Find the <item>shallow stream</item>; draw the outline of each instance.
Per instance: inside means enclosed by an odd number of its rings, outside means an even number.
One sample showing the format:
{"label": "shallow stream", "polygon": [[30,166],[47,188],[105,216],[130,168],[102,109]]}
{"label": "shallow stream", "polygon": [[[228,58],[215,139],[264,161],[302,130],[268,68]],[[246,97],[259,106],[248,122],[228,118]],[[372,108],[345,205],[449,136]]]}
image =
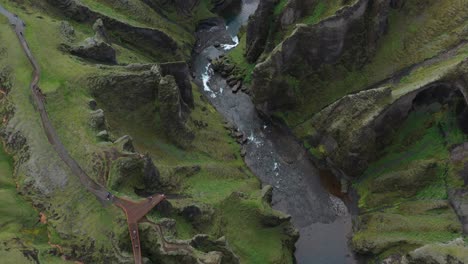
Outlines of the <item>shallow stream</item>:
{"label": "shallow stream", "polygon": [[[355,263],[354,257],[348,246],[348,242],[352,227],[351,216],[342,200],[330,194],[321,179],[319,171],[310,160],[304,148],[288,130],[280,125],[273,124],[265,121],[260,118],[249,96],[242,92],[232,93],[224,78],[214,72],[209,61],[223,54],[227,53],[239,43],[237,35],[242,25],[246,25],[249,16],[254,13],[260,0],[243,0],[241,11],[235,16],[226,19],[226,31],[231,37],[231,41],[227,44],[220,41],[218,49],[206,43],[198,43],[204,49],[194,57],[192,67],[197,80],[203,87],[203,92],[221,114],[247,137],[245,162],[264,185],[268,184],[274,187],[272,204],[274,208],[292,216],[292,222],[300,230],[300,237],[296,245],[295,256],[298,264],[332,264]],[[211,30],[204,30],[201,34],[211,34]]]}

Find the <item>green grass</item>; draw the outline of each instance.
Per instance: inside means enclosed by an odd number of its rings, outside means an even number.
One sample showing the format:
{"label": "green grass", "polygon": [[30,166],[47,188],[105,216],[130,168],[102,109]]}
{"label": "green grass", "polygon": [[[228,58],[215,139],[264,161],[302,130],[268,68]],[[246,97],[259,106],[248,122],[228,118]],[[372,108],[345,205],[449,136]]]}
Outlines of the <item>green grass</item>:
{"label": "green grass", "polygon": [[34,209],[31,204],[17,193],[16,184],[13,179],[13,162],[12,157],[5,153],[3,146],[0,145],[0,240],[0,253],[2,257],[2,263],[30,263],[28,259],[22,254],[21,250],[25,249],[30,250],[37,249],[40,262],[48,259],[49,263],[65,263],[66,261],[60,259],[60,258],[48,255],[47,251],[51,249],[48,243],[48,225],[39,222],[39,212]]}
{"label": "green grass", "polygon": [[[451,241],[461,235],[461,226],[453,210],[449,205],[447,199],[447,186],[449,154],[447,141],[454,144],[466,141],[467,135],[460,136],[460,130],[457,125],[452,108],[442,109],[435,113],[421,112],[412,112],[396,132],[391,144],[381,152],[381,158],[371,164],[362,177],[353,184],[360,196],[359,205],[362,212],[360,219],[360,227],[353,237],[353,245],[357,250],[370,252],[376,255],[381,259],[396,252],[403,253],[427,244]],[[404,175],[422,162],[437,162],[437,167],[432,174],[422,174],[414,183],[411,189],[397,188],[390,185],[377,185],[378,182],[392,173],[396,175]],[[440,126],[449,137],[443,138],[440,132]],[[399,184],[409,180],[402,177]]]}
{"label": "green grass", "polygon": [[[342,58],[336,65],[324,65],[312,71],[306,76],[301,77],[301,93],[297,95],[298,104],[292,111],[286,111],[285,117],[289,125],[294,127],[305,121],[324,107],[332,103],[347,94],[361,90],[369,85],[379,81],[404,68],[434,56],[458,43],[461,39],[462,32],[467,20],[463,19],[468,7],[457,0],[423,2],[414,0],[407,2],[402,10],[391,10],[389,17],[389,30],[379,41],[374,54],[362,67],[350,66],[351,54],[344,53]],[[457,63],[467,57],[466,49],[464,51],[451,58],[439,64],[438,69],[434,71],[435,74],[428,73],[429,66],[423,67],[427,73],[417,72],[408,81],[414,85],[405,84],[405,89],[413,89],[421,84],[444,74],[451,64]],[[310,68],[307,64],[297,68],[306,70]],[[367,56],[363,53],[361,57]]]}
{"label": "green grass", "polygon": [[274,11],[274,15],[276,16],[280,14],[281,14],[281,13],[284,9],[286,5],[288,2],[288,0],[280,0],[278,4],[276,4]]}
{"label": "green grass", "polygon": [[243,198],[232,196],[221,203],[219,210],[221,210],[220,217],[217,219],[216,228],[224,233],[230,244],[241,259],[241,263],[292,263],[292,257],[283,248],[281,230],[282,226],[271,228],[264,227],[259,221],[261,206],[258,196]]}
{"label": "green grass", "polygon": [[251,83],[252,79],[252,75],[255,65],[256,64],[247,62],[247,61],[244,55],[246,51],[246,33],[242,31],[239,35],[239,44],[232,50],[228,53],[228,58],[236,65],[239,70],[240,68],[240,74],[245,77],[244,78],[244,83],[249,84]]}
{"label": "green grass", "polygon": [[[47,227],[42,229],[38,242],[47,244],[42,235],[49,233],[51,242],[63,246],[65,254],[71,254],[75,247],[90,247],[92,242],[97,250],[88,252],[78,250],[77,254],[91,254],[86,256],[96,262],[104,262],[103,256],[114,254],[110,241],[113,234],[119,235],[127,232],[122,213],[119,209],[112,207],[103,208],[94,197],[83,188],[76,177],[70,173],[47,141],[38,114],[31,103],[29,85],[31,77],[31,67],[24,55],[11,28],[3,22],[0,26],[1,47],[7,48],[7,56],[0,58],[0,62],[13,68],[14,85],[9,97],[15,108],[14,126],[26,136],[36,167],[50,173],[34,175],[39,184],[50,187],[48,197],[39,195],[27,185],[33,182],[30,172],[22,167],[17,176],[19,189],[32,192],[25,197],[39,196],[38,203],[50,204],[46,211],[49,217]],[[174,184],[174,192],[189,196],[183,201],[173,201],[175,206],[186,201],[205,204],[216,209],[217,220],[229,213],[222,206],[233,192],[240,191],[250,195],[257,194],[261,184],[249,171],[239,154],[240,147],[230,136],[223,126],[223,119],[209,103],[202,99],[198,88],[194,87],[195,108],[190,118],[208,123],[208,128],[195,128],[196,136],[191,148],[185,150],[175,147],[166,136],[153,106],[143,106],[135,112],[111,114],[100,101],[99,106],[104,108],[112,134],[116,137],[127,134],[133,137],[138,152],[150,154],[163,177]],[[30,46],[42,69],[40,86],[47,96],[47,110],[60,138],[69,152],[90,175],[97,178],[97,173],[93,168],[93,154],[107,150],[110,146],[97,142],[94,131],[88,127],[89,110],[87,105],[90,95],[86,80],[88,76],[116,70],[116,68],[102,68],[64,53],[56,49],[61,41],[59,21],[28,5],[20,6],[5,0],[0,0],[3,6],[22,17],[28,25],[25,34]],[[179,216],[173,216],[177,221],[178,238],[188,239],[195,234],[204,231],[228,236],[229,243],[234,245],[245,263],[259,263],[260,259],[277,260],[291,258],[290,249],[282,246],[283,232],[281,228],[260,228],[260,215],[255,212],[265,209],[258,201],[249,205],[247,211],[237,211],[248,213],[249,221],[244,222],[242,216],[230,219],[225,231],[217,233],[217,227],[205,225],[201,231]],[[150,58],[144,53],[116,44],[118,60],[122,62],[151,62]],[[91,26],[72,22],[76,32],[78,41],[92,34]],[[202,171],[189,177],[174,172],[177,167],[199,165]],[[198,18],[209,16],[208,1],[202,1],[203,6],[196,10]],[[111,15],[135,20],[124,11],[106,10],[118,13]],[[124,188],[119,195],[135,197],[130,188]],[[240,209],[243,205],[242,201],[229,201],[230,206]],[[56,261],[44,255],[47,263]],[[241,235],[234,232],[239,229],[243,230]],[[7,206],[14,208],[17,201]],[[24,212],[19,209],[11,214]]]}
{"label": "green grass", "polygon": [[130,0],[123,4],[122,1],[112,0],[84,0],[82,2],[94,10],[111,17],[138,27],[146,27],[155,28],[160,30],[171,36],[180,43],[186,42],[190,43],[194,41],[193,36],[191,36],[189,32],[185,30],[179,25],[168,20],[152,9],[140,1]]}

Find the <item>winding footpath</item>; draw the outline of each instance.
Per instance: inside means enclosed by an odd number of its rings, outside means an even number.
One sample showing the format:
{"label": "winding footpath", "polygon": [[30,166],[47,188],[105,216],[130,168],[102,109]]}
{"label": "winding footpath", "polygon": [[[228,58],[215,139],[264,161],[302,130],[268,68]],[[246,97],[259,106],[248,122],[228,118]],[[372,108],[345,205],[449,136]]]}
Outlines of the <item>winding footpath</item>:
{"label": "winding footpath", "polygon": [[45,98],[39,86],[41,70],[28,45],[24,35],[25,24],[18,16],[9,12],[0,5],[0,13],[7,17],[16,34],[23,49],[33,68],[33,78],[30,84],[30,88],[32,93],[36,109],[40,114],[42,125],[49,142],[62,160],[79,179],[82,185],[90,192],[103,204],[111,203],[123,210],[126,216],[132,245],[135,264],[142,264],[142,259],[138,227],[138,223],[146,220],[145,215],[164,199],[164,195],[155,194],[147,199],[139,202],[135,202],[114,196],[103,186],[97,183],[91,178],[86,173],[74,159],[70,155],[60,140],[56,131],[52,125],[48,116],[45,106]]}

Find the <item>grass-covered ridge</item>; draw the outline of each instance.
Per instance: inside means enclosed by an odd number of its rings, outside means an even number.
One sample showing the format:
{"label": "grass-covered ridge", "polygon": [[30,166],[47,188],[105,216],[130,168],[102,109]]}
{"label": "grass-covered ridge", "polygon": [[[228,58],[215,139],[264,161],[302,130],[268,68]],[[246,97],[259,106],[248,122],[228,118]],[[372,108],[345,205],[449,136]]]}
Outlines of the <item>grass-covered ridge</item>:
{"label": "grass-covered ridge", "polygon": [[359,206],[362,211],[360,218],[359,231],[353,236],[353,247],[362,253],[373,253],[382,259],[394,253],[403,254],[427,244],[450,242],[461,235],[461,226],[455,213],[449,204],[447,192],[451,187],[449,171],[449,152],[450,146],[463,142],[468,138],[459,129],[453,108],[445,105],[433,110],[423,109],[413,112],[397,131],[390,145],[382,151],[380,159],[370,165],[362,177],[356,181],[354,185],[360,197]]}
{"label": "grass-covered ridge", "polygon": [[[292,263],[292,254],[283,242],[286,238],[282,226],[272,228],[261,226],[262,215],[269,213],[271,209],[260,202],[260,183],[249,171],[239,154],[240,146],[229,136],[229,132],[223,126],[223,120],[213,107],[203,99],[194,86],[195,109],[191,112],[191,119],[204,122],[209,127],[196,129],[196,137],[190,149],[179,149],[166,136],[158,120],[150,119],[158,115],[147,114],[158,110],[156,106],[124,115],[111,115],[105,110],[110,132],[116,137],[127,134],[132,137],[138,152],[149,154],[160,171],[162,179],[172,183],[172,193],[182,197],[170,200],[177,209],[191,203],[212,208],[214,212],[212,223],[195,225],[177,213],[166,216],[176,219],[177,239],[188,239],[199,233],[207,233],[216,238],[224,235],[235,252],[240,256],[242,263],[256,263],[260,260],[267,259],[273,262]],[[19,189],[23,191],[26,198],[34,200],[34,205],[44,205],[44,213],[48,218],[47,230],[50,234],[49,240],[40,241],[59,245],[63,249],[60,253],[81,261],[99,263],[115,260],[118,238],[128,236],[122,212],[114,207],[102,207],[91,194],[86,192],[74,175],[69,172],[49,144],[41,126],[38,114],[31,103],[29,85],[31,78],[31,67],[19,45],[16,37],[6,20],[0,20],[0,49],[5,53],[0,58],[1,65],[7,65],[12,69],[11,76],[13,86],[8,97],[16,115],[8,123],[8,130],[19,131],[25,138],[31,155],[28,163],[18,163],[18,169],[14,174]],[[42,68],[40,87],[47,97],[47,110],[60,138],[67,149],[89,175],[97,180],[102,176],[94,169],[96,154],[101,154],[110,148],[109,144],[101,142],[89,125],[90,110],[88,105],[91,95],[86,80],[90,76],[119,70],[120,66],[112,67],[103,67],[67,54],[58,48],[63,41],[59,23],[67,18],[51,13],[45,12],[26,1],[22,4],[0,0],[2,5],[22,18],[27,25],[25,36],[33,53]],[[146,53],[113,43],[117,51],[117,60],[122,63],[155,63]],[[77,40],[81,40],[93,34],[91,25],[69,21],[74,27]],[[132,188],[123,188],[119,194],[137,198]],[[199,165],[200,172],[188,175],[183,169]],[[246,196],[242,199],[232,198],[231,193],[242,193]],[[120,10],[122,16],[129,19],[138,19],[126,16],[125,11]],[[205,11],[199,10],[199,16],[208,15]],[[235,218],[231,217],[234,212],[243,214]]]}

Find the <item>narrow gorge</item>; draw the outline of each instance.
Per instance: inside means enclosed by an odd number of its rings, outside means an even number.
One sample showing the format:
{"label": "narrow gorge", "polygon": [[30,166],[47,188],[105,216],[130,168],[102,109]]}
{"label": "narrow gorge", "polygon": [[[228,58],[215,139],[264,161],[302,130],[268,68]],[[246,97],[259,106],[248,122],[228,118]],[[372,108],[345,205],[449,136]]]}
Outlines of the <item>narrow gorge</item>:
{"label": "narrow gorge", "polygon": [[340,264],[344,263],[413,264],[468,264],[468,23],[468,3],[463,0],[61,0],[0,0],[0,135],[3,144],[0,150],[0,263],[53,263],[268,264]]}

